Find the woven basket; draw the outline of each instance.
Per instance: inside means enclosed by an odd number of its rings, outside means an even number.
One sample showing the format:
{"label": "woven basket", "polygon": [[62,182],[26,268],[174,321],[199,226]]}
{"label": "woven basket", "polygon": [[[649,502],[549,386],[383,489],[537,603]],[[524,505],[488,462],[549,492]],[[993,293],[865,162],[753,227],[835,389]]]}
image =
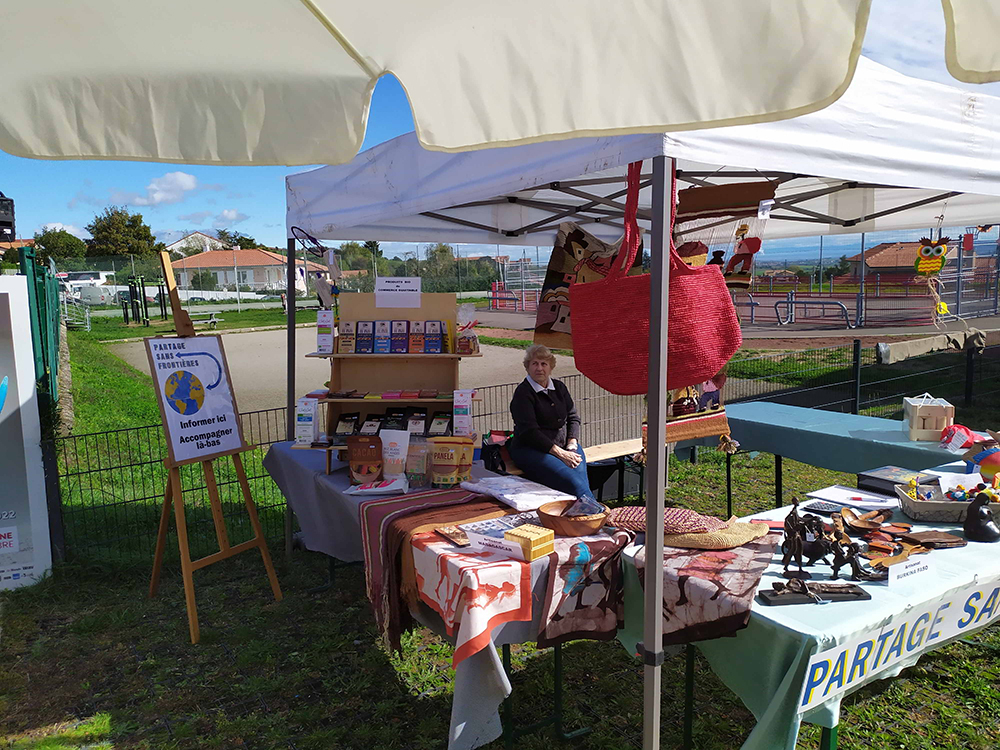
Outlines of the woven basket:
{"label": "woven basket", "polygon": [[[932,492],[932,500],[918,500],[910,497],[900,485],[896,485],[895,489],[900,501],[903,513],[912,519],[919,521],[950,523],[963,523],[971,502],[953,501],[946,499],[938,487],[923,485],[918,486],[918,492]],[[990,503],[988,507],[992,510],[995,516],[1000,517],[1000,503]]]}
{"label": "woven basket", "polygon": [[[651,278],[649,274],[627,276],[637,254],[640,235],[636,221],[641,161],[629,165],[625,217],[626,232],[616,261],[604,279],[569,286],[575,366],[588,378],[610,392],[619,395],[647,394],[648,376]],[[701,383],[716,375],[742,344],[740,324],[719,266],[707,265],[692,269],[680,258],[671,241],[669,248],[664,248],[669,264],[668,349],[666,387],[671,390]]]}

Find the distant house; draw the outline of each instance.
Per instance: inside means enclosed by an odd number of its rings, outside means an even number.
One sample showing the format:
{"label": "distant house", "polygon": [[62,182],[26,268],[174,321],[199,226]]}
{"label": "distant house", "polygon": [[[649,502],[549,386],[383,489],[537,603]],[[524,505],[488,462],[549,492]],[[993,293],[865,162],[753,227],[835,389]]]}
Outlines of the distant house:
{"label": "distant house", "polygon": [[216,238],[199,231],[195,231],[166,246],[166,250],[171,254],[171,258],[179,258],[210,250],[217,250],[230,249],[230,245]]}
{"label": "distant house", "polygon": [[785,283],[789,282],[793,282],[798,279],[798,275],[793,271],[785,269],[767,269],[758,274],[759,277],[772,278],[776,281]]}
{"label": "distant house", "polygon": [[0,255],[3,255],[4,252],[8,250],[17,250],[23,247],[32,247],[36,244],[34,239],[15,239],[12,241],[0,241]]}
{"label": "distant house", "polygon": [[[213,273],[220,288],[237,284],[257,290],[280,290],[286,287],[286,257],[260,248],[251,249],[210,249],[172,262],[178,285],[182,288],[190,288],[195,273],[206,271]],[[297,271],[296,287],[303,291],[307,290],[303,275],[306,270],[314,277],[319,274],[326,279],[327,267],[317,263],[296,260]]]}
{"label": "distant house", "polygon": [[[866,275],[875,274],[886,274],[915,275],[914,268],[921,242],[886,242],[865,250],[864,261]],[[850,265],[850,275],[854,277],[860,276],[862,253],[847,258]],[[948,261],[957,258],[959,245],[957,241],[949,245],[947,256]]]}

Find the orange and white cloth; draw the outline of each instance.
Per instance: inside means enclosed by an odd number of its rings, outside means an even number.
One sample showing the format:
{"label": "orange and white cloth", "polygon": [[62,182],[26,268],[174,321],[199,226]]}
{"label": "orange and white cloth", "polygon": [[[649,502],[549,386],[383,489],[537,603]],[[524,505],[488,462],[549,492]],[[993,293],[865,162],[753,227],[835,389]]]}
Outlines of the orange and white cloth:
{"label": "orange and white cloth", "polygon": [[455,649],[452,661],[453,668],[464,659],[489,645],[492,630],[502,623],[512,621],[531,621],[532,615],[530,564],[494,552],[457,548],[434,532],[424,532],[413,535],[411,542],[419,598],[441,616],[449,636],[455,637]]}

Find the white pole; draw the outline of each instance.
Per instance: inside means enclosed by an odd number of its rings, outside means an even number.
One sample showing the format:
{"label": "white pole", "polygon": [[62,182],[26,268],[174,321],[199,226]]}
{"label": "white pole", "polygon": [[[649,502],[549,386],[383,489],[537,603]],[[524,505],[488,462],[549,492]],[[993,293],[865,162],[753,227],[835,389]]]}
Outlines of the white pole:
{"label": "white pole", "polygon": [[822,294],[823,288],[823,282],[822,278],[823,274],[823,235],[820,235],[819,256],[819,293]]}
{"label": "white pole", "polygon": [[233,262],[235,283],[235,287],[237,298],[237,302],[238,314],[241,313],[240,291],[239,278],[236,255],[236,249],[232,247],[233,257]]}
{"label": "white pole", "polygon": [[674,166],[663,155],[653,159],[649,349],[647,408],[646,528],[653,531],[645,536],[645,575],[643,640],[641,654],[644,664],[644,701],[643,750],[657,750],[660,746],[660,696],[662,659],[663,539],[664,496],[668,475],[665,435],[667,400],[666,380],[669,276],[670,219],[672,198],[668,171]]}

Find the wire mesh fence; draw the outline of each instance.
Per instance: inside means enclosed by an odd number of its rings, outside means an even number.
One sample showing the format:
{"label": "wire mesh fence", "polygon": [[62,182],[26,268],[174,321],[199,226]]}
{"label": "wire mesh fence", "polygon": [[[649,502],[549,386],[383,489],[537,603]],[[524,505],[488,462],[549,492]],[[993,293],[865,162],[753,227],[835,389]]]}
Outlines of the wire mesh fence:
{"label": "wire mesh fence", "polygon": [[[889,365],[877,364],[874,347],[846,346],[779,352],[742,352],[728,365],[727,403],[764,401],[898,419],[903,398],[928,391],[957,405],[975,404],[975,410],[992,409],[1000,389],[1000,346],[988,347],[983,353],[939,352]],[[67,560],[148,565],[153,555],[165,488],[164,460],[167,454],[160,424],[121,430],[56,438],[52,443],[58,460],[62,526]],[[646,410],[644,397],[611,394],[580,374],[563,378],[581,414],[583,445],[596,445],[639,437]],[[284,532],[285,500],[261,463],[270,445],[285,439],[285,408],[278,408],[241,414],[246,441],[256,447],[241,455],[266,537],[279,540]],[[182,481],[192,555],[197,557],[216,551],[216,539],[202,467],[197,464],[182,467]],[[233,544],[249,539],[252,534],[231,460],[224,458],[214,465],[227,527]],[[483,387],[473,407],[473,424],[480,434],[513,428],[508,405],[518,383]],[[167,546],[168,561],[177,558],[173,537]]]}
{"label": "wire mesh fence", "polygon": [[[166,474],[163,462],[168,455],[160,424],[107,432],[59,437],[53,441],[58,463],[62,524],[67,559],[147,564],[152,558],[165,490]],[[285,438],[285,408],[280,408],[241,414],[246,441],[255,447],[241,456],[265,534],[271,539],[281,535],[284,528],[285,500],[261,463],[269,445]],[[201,464],[180,467],[192,556],[197,557],[217,551],[215,533]],[[227,526],[233,545],[253,537],[232,461],[225,457],[215,462],[215,473]],[[167,560],[176,558],[176,543],[167,545]]]}

